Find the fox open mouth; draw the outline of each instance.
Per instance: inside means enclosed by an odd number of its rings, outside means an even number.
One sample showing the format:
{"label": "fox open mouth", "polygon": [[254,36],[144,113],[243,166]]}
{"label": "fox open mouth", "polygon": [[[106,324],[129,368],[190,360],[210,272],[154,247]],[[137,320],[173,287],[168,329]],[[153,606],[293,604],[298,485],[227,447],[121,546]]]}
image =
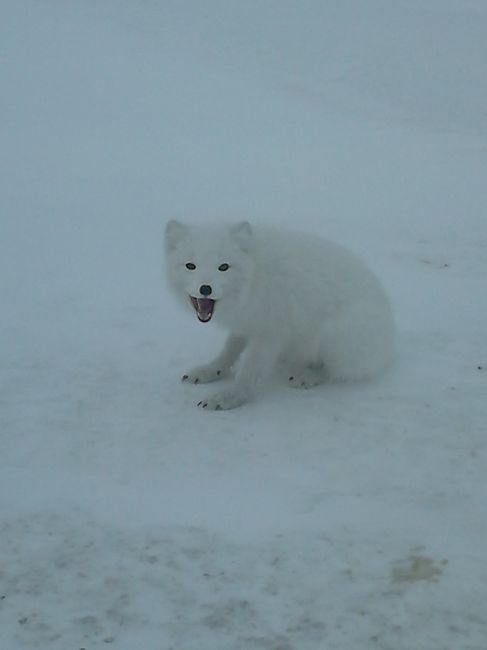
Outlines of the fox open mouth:
{"label": "fox open mouth", "polygon": [[208,298],[196,298],[190,295],[191,302],[197,314],[198,318],[201,322],[209,322],[213,314],[214,309],[216,301],[212,299]]}

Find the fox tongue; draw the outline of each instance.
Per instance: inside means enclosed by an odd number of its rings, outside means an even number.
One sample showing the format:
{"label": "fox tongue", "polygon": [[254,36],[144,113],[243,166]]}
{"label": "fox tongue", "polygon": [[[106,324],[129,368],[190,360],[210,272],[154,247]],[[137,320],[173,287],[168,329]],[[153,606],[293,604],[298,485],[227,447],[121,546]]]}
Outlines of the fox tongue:
{"label": "fox tongue", "polygon": [[214,301],[212,299],[202,298],[203,299],[197,298],[198,308],[198,314],[203,320],[207,320],[211,317],[213,310]]}
{"label": "fox tongue", "polygon": [[196,311],[200,321],[205,322],[209,321],[211,319],[214,307],[215,302],[213,299],[205,298],[193,298],[192,296],[191,300]]}

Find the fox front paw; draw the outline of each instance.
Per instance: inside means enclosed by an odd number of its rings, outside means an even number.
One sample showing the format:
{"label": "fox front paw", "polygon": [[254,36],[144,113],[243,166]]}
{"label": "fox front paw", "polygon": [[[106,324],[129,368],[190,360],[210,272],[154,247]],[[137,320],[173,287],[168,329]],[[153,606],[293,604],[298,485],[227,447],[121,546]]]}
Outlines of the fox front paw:
{"label": "fox front paw", "polygon": [[228,410],[236,408],[242,405],[248,401],[248,396],[243,392],[232,390],[224,391],[211,396],[198,402],[197,406],[206,410]]}
{"label": "fox front paw", "polygon": [[181,381],[194,384],[203,383],[210,383],[224,378],[226,374],[222,369],[212,365],[208,365],[195,368],[182,376]]}

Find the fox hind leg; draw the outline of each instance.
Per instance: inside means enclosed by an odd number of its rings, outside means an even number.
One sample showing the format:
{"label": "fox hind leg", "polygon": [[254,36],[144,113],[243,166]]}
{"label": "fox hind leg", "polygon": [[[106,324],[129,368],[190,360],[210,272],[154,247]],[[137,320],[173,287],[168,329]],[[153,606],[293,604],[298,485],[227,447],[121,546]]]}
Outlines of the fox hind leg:
{"label": "fox hind leg", "polygon": [[326,376],[323,367],[303,367],[289,373],[288,380],[288,385],[293,388],[302,389],[308,389],[321,384],[326,380]]}

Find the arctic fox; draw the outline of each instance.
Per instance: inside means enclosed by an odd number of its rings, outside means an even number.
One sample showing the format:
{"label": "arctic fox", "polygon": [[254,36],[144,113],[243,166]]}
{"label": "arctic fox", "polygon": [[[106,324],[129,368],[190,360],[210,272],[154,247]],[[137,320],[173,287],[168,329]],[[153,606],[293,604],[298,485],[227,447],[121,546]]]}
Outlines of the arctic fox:
{"label": "arctic fox", "polygon": [[201,323],[218,322],[230,332],[223,350],[213,362],[185,373],[181,380],[192,383],[207,383],[226,378],[241,355],[232,386],[201,400],[197,405],[208,410],[232,409],[245,403],[260,393],[265,382],[278,362],[285,362],[289,387],[309,388],[328,380],[360,380],[376,374],[387,367],[392,360],[394,347],[394,321],[389,301],[380,282],[361,260],[338,244],[302,233],[268,227],[252,226],[246,221],[232,225],[186,225],[172,219],[166,226],[165,239],[168,284]]}

